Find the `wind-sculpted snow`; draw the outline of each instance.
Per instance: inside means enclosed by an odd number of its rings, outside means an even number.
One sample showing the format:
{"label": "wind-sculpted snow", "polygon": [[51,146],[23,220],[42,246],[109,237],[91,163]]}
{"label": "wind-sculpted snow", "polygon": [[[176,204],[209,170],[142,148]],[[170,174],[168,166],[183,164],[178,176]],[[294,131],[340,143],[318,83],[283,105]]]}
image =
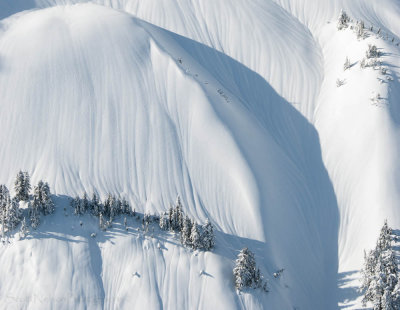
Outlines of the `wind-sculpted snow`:
{"label": "wind-sculpted snow", "polygon": [[[0,182],[10,186],[19,169],[28,170],[34,182],[45,178],[56,194],[72,196],[96,190],[103,196],[110,192],[127,197],[138,211],[164,212],[179,193],[184,201],[186,213],[202,222],[208,217],[218,227],[216,252],[194,254],[176,243],[171,235],[149,238],[138,232],[128,234],[116,227],[94,239],[89,238],[91,232],[98,231],[97,224],[87,217],[88,225],[78,231],[79,219],[62,216],[62,207],[68,202],[61,196],[57,210],[28,240],[14,241],[1,252],[1,271],[5,278],[19,274],[15,283],[0,281],[0,295],[13,308],[160,308],[333,309],[345,298],[352,301],[359,293],[336,289],[338,280],[361,269],[363,250],[371,247],[385,217],[394,228],[400,225],[396,205],[399,200],[398,181],[399,68],[399,3],[387,0],[378,5],[373,1],[234,1],[138,1],[134,0],[102,1],[15,0],[0,2],[0,163]],[[257,263],[270,281],[270,293],[255,292],[236,294],[231,271],[237,254],[245,245],[255,252]],[[358,40],[352,30],[336,31],[336,17],[342,7],[352,16],[394,38],[394,43],[371,35],[365,40]],[[379,82],[377,70],[358,68],[369,42],[382,48],[384,64],[394,81]],[[372,92],[383,96],[382,104],[371,105]],[[280,268],[285,269],[282,279],[274,279],[271,275]],[[347,55],[353,66],[343,73],[343,65]],[[336,88],[337,78],[345,79],[345,85]],[[157,245],[161,240],[165,247],[161,251]],[[198,276],[201,269],[210,276]],[[28,274],[33,284],[22,278]],[[10,265],[16,260],[21,269]]]}

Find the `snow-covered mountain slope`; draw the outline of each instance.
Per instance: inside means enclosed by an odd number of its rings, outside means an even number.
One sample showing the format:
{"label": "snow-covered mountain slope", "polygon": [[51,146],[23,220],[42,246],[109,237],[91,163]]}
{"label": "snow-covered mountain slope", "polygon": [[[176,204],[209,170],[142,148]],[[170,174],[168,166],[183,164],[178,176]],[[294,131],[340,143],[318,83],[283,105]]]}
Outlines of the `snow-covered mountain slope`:
{"label": "snow-covered mountain slope", "polygon": [[[78,219],[64,216],[61,210],[67,199],[59,197],[60,211],[49,218],[30,239],[11,243],[0,254],[2,274],[18,279],[13,282],[0,281],[0,294],[13,308],[102,308],[111,309],[137,307],[162,308],[335,309],[344,297],[351,299],[346,289],[335,289],[344,277],[360,269],[364,249],[372,246],[385,217],[393,227],[400,226],[400,220],[396,206],[399,200],[398,180],[399,62],[400,7],[397,1],[386,0],[378,5],[373,1],[191,1],[0,1],[0,146],[0,182],[10,186],[19,169],[29,170],[34,181],[45,178],[57,194],[70,196],[96,190],[103,195],[110,192],[127,197],[138,211],[163,212],[179,193],[190,216],[202,221],[207,217],[218,227],[216,252],[195,255],[174,242],[174,237],[158,234],[154,239],[121,232],[117,227],[94,240],[89,235],[97,226],[86,218],[84,228],[78,228]],[[264,274],[270,279],[271,293],[235,294],[231,272],[235,256],[244,245],[253,250]],[[351,30],[336,31],[336,18],[341,8],[395,38],[395,43],[373,36],[359,41]],[[371,68],[358,68],[369,42],[382,48],[384,64],[393,80],[380,83],[378,79],[386,78]],[[285,267],[284,277],[280,280],[273,279],[272,272]],[[384,97],[377,105],[371,104],[372,91]],[[346,55],[356,65],[343,73]],[[336,78],[346,79],[346,84],[337,89]],[[165,251],[155,245],[164,237]],[[211,277],[199,277],[199,270],[205,270]],[[131,277],[136,269],[141,277]]]}

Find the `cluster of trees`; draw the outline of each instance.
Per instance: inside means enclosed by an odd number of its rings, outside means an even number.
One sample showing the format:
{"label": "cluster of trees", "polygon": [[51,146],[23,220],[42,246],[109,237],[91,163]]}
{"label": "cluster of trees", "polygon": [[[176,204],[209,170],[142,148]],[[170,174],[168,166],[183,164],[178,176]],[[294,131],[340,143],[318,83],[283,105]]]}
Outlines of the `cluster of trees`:
{"label": "cluster of trees", "polygon": [[203,249],[207,251],[213,249],[215,244],[214,228],[207,218],[205,225],[200,225],[194,220],[189,218],[182,210],[182,205],[179,196],[178,196],[175,207],[171,206],[168,211],[161,214],[159,220],[160,229],[180,232],[180,238],[182,245],[195,249]]}
{"label": "cluster of trees", "polygon": [[361,288],[364,295],[362,302],[365,307],[368,302],[372,304],[374,310],[395,310],[400,309],[400,286],[398,264],[392,245],[392,230],[385,221],[380,233],[375,249],[371,250],[367,255],[365,252],[365,260],[364,267],[361,274],[363,275]]}
{"label": "cluster of trees", "polygon": [[246,288],[260,288],[267,292],[268,290],[267,281],[264,281],[259,268],[257,268],[255,258],[253,253],[247,248],[243,248],[238,255],[235,264],[233,271],[236,289],[240,291]]}
{"label": "cluster of trees", "polygon": [[93,193],[92,197],[93,198],[89,199],[87,193],[84,193],[83,197],[76,196],[71,202],[71,206],[74,210],[74,215],[82,215],[86,213],[89,213],[95,216],[99,217],[99,225],[100,229],[105,230],[110,227],[111,227],[113,219],[117,216],[124,214],[133,216],[136,214],[134,210],[133,212],[129,203],[126,199],[120,199],[113,195],[109,194],[103,202],[102,202],[97,194]]}
{"label": "cluster of trees", "polygon": [[22,221],[21,230],[22,235],[25,236],[27,232],[27,227],[25,218],[22,215],[19,204],[22,201],[28,202],[28,213],[31,227],[35,229],[40,225],[40,214],[47,215],[54,212],[54,204],[51,198],[51,193],[48,183],[41,181],[34,188],[32,198],[30,195],[31,187],[29,173],[20,171],[17,175],[14,185],[15,196],[11,198],[8,188],[4,185],[0,185],[0,222],[2,226],[2,234],[12,230]]}

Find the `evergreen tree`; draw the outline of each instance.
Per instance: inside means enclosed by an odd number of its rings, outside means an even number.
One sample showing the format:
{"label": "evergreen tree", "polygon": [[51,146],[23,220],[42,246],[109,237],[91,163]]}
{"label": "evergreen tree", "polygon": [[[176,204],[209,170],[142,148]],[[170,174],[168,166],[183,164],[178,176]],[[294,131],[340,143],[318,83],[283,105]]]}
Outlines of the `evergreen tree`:
{"label": "evergreen tree", "polygon": [[188,216],[185,216],[184,220],[183,221],[183,226],[181,232],[181,241],[182,245],[190,247],[192,246],[191,239],[192,222]]}
{"label": "evergreen tree", "polygon": [[246,288],[262,288],[267,292],[267,282],[263,283],[262,278],[260,271],[256,266],[254,255],[247,247],[241,250],[235,263],[235,266],[233,270],[233,274],[235,279],[235,287],[239,290]]}
{"label": "evergreen tree", "polygon": [[88,196],[86,192],[85,192],[82,199],[81,198],[80,207],[80,213],[85,215],[86,211],[90,210],[91,206],[90,206],[91,204],[88,198]]}
{"label": "evergreen tree", "polygon": [[169,222],[168,224],[169,230],[174,230],[175,228],[175,210],[173,206],[171,204],[168,212],[168,222]]}
{"label": "evergreen tree", "polygon": [[103,213],[100,213],[99,216],[99,228],[104,231],[106,230],[106,224],[103,218]]}
{"label": "evergreen tree", "polygon": [[103,216],[107,216],[108,217],[112,216],[114,217],[115,208],[114,203],[115,205],[115,198],[113,195],[109,194],[108,195],[104,203],[104,212]]}
{"label": "evergreen tree", "polygon": [[130,205],[128,201],[124,198],[123,197],[121,204],[121,212],[124,214],[128,214],[128,215],[132,213]]}
{"label": "evergreen tree", "polygon": [[54,212],[54,204],[51,198],[51,195],[49,186],[47,182],[46,183],[40,180],[37,186],[35,186],[34,190],[33,205],[41,212],[45,215],[46,215],[50,214]]}
{"label": "evergreen tree", "polygon": [[20,223],[22,214],[19,208],[19,204],[15,199],[11,199],[9,198],[7,203],[7,207],[5,219],[5,223],[4,223],[7,228],[8,232],[12,230]]}
{"label": "evergreen tree", "polygon": [[338,30],[340,30],[344,29],[348,27],[348,23],[350,20],[349,16],[348,16],[344,10],[341,10],[338,20],[338,22],[337,26]]}
{"label": "evergreen tree", "polygon": [[92,196],[91,205],[92,214],[96,216],[100,216],[99,215],[102,210],[100,201],[96,193],[94,192]]}
{"label": "evergreen tree", "polygon": [[81,205],[81,200],[79,196],[76,196],[71,202],[71,206],[74,210],[74,214],[77,215],[81,215],[81,210],[80,203]]}
{"label": "evergreen tree", "polygon": [[203,248],[207,251],[212,249],[215,245],[215,239],[213,226],[209,221],[207,218],[205,225],[203,227],[203,231],[201,239],[202,239],[202,244]]}
{"label": "evergreen tree", "polygon": [[375,249],[371,250],[367,256],[365,253],[365,260],[364,267],[362,271],[363,278],[361,288],[364,294],[363,300],[362,301],[364,306],[368,303],[372,304],[374,310],[393,309],[400,309],[399,296],[398,266],[395,255],[391,245],[392,236],[391,235],[392,231],[385,221],[380,233]]}
{"label": "evergreen tree", "polygon": [[200,233],[198,225],[195,221],[193,221],[192,226],[190,238],[190,240],[192,247],[194,250],[198,249],[202,247],[202,242]]}
{"label": "evergreen tree", "polygon": [[[10,195],[8,189],[5,185],[0,185],[0,219],[2,227],[2,231],[5,232],[6,224],[6,216],[8,205],[8,203],[10,199]],[[3,235],[4,238],[4,232],[2,235]]]}
{"label": "evergreen tree", "polygon": [[159,223],[159,225],[162,230],[169,230],[169,221],[168,214],[166,212],[162,212],[160,216]]}
{"label": "evergreen tree", "polygon": [[29,194],[31,187],[30,182],[30,178],[28,172],[24,172],[20,171],[17,175],[14,185],[15,193],[16,193],[15,197],[18,203],[20,200],[25,201],[29,200]]}
{"label": "evergreen tree", "polygon": [[29,211],[30,223],[32,228],[35,229],[40,225],[40,214],[39,205],[34,203],[29,203]]}

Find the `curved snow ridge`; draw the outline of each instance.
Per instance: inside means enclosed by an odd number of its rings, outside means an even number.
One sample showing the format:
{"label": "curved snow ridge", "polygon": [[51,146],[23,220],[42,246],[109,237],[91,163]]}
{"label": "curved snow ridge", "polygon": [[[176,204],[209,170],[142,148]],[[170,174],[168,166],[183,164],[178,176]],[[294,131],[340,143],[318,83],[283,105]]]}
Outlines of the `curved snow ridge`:
{"label": "curved snow ridge", "polygon": [[[236,2],[234,6],[227,0],[215,2],[210,0],[172,1],[139,1],[135,0],[107,1],[68,0],[62,2],[63,5],[84,2],[91,2],[127,12],[139,18],[158,26],[205,44],[233,58],[259,74],[270,83],[273,88],[282,96],[291,103],[309,119],[312,117],[316,100],[322,80],[322,59],[319,46],[314,40],[308,28],[303,25],[293,16],[272,1],[252,1],[248,3]],[[31,3],[31,8],[42,8],[57,5],[60,1],[44,1],[38,0]],[[15,3],[14,10],[7,9],[15,13],[22,4]]]}
{"label": "curved snow ridge", "polygon": [[[8,134],[0,136],[2,148],[0,160],[9,164],[0,173],[1,183],[11,184],[14,174],[21,168],[31,172],[33,183],[43,177],[57,193],[72,195],[98,190],[100,194],[115,193],[129,198],[137,209],[148,211],[164,211],[179,192],[186,204],[188,214],[201,220],[210,217],[221,232],[219,242],[225,246],[211,256],[219,270],[213,291],[229,293],[223,304],[231,310],[233,302],[248,308],[261,308],[265,305],[325,309],[334,308],[337,264],[337,206],[331,183],[322,163],[318,135],[306,119],[283,98],[259,75],[231,58],[204,45],[139,21],[124,13],[96,5],[77,5],[33,11],[10,18],[0,37],[1,58],[4,64],[0,73],[1,131]],[[271,284],[276,294],[235,296],[230,278],[232,265],[237,250],[245,246],[253,248],[263,270],[269,274],[282,267],[286,269],[286,280]],[[118,287],[127,281],[123,276],[113,277],[123,272],[94,247],[91,252],[101,256],[102,265],[91,266],[101,273],[105,308],[119,307],[112,301]],[[149,297],[154,308],[169,302],[164,293],[166,289],[158,271],[149,275],[143,290],[143,298]],[[205,302],[205,296],[191,301],[189,292],[185,292],[184,303]],[[186,282],[175,276],[171,281],[186,288]],[[160,260],[155,253],[149,271]],[[173,263],[182,256],[168,255]],[[147,264],[146,260],[139,259],[140,264]]]}

